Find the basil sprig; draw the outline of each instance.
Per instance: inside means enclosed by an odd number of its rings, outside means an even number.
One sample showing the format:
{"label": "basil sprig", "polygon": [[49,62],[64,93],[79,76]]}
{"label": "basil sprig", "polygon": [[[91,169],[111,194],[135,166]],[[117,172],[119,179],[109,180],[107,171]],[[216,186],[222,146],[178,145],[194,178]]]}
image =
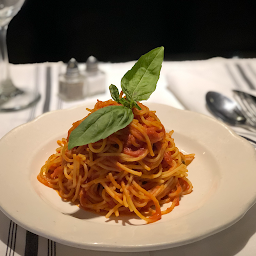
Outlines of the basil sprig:
{"label": "basil sprig", "polygon": [[131,123],[134,117],[132,110],[133,107],[140,108],[136,101],[147,100],[154,91],[155,91],[157,82],[159,78],[164,54],[164,47],[158,47],[143,55],[139,59],[132,68],[125,74],[121,80],[121,86],[123,93],[127,96],[124,98],[119,98],[119,93],[118,88],[112,84],[109,87],[112,99],[122,105],[114,106],[108,106],[100,109],[90,114],[86,119],[81,122],[79,126],[72,131],[69,138],[68,148],[69,150],[74,147],[96,142],[107,137],[115,132],[124,128]]}

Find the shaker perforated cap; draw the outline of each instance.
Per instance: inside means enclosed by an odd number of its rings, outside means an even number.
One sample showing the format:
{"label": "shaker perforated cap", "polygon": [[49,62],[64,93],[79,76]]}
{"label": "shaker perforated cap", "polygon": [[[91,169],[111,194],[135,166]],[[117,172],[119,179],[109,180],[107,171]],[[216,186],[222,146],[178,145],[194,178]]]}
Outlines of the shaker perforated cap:
{"label": "shaker perforated cap", "polygon": [[87,59],[86,64],[86,71],[90,72],[94,72],[98,70],[98,60],[93,56],[91,56]]}
{"label": "shaker perforated cap", "polygon": [[71,58],[67,65],[66,75],[69,76],[74,76],[79,75],[78,63],[77,62],[75,59],[76,58]]}

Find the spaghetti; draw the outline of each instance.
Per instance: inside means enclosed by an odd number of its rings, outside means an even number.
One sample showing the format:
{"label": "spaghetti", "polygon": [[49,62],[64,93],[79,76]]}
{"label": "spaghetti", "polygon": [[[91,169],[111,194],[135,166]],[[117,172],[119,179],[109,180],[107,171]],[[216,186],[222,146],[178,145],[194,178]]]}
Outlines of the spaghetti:
{"label": "spaghetti", "polygon": [[[149,223],[159,220],[163,214],[171,212],[178,205],[182,196],[191,193],[193,187],[187,176],[187,167],[194,158],[194,154],[184,155],[177,148],[172,137],[173,131],[167,133],[154,111],[150,111],[145,105],[138,103],[141,109],[133,108],[134,119],[127,127],[97,142],[75,147],[68,151],[69,135],[85,118],[74,123],[68,133],[67,139],[57,140],[59,146],[42,167],[37,179],[45,185],[57,190],[62,199],[73,202],[86,210],[92,210],[99,213],[105,213],[107,218],[113,215],[117,216],[133,212],[142,219]],[[98,101],[93,109],[88,110],[91,114],[102,107],[119,104],[115,101],[109,100],[104,102]],[[160,206],[167,203],[172,205],[165,210],[161,210]]]}

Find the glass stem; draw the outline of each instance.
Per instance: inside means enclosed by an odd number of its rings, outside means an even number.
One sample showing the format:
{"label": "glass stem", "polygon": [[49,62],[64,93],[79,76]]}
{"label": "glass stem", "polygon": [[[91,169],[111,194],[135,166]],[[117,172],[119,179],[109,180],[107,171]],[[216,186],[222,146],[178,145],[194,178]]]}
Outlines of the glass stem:
{"label": "glass stem", "polygon": [[7,31],[8,25],[6,25],[1,27],[0,28],[0,49],[1,65],[0,84],[0,94],[3,93],[9,93],[15,89],[15,88],[11,80],[9,68],[9,63],[7,47],[7,40],[6,42],[7,35]]}

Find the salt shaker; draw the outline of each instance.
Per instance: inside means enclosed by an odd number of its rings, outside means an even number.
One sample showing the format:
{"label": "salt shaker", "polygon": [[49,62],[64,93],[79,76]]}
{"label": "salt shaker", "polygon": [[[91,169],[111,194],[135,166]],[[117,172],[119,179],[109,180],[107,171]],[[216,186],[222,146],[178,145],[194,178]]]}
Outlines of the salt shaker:
{"label": "salt shaker", "polygon": [[106,77],[105,73],[98,68],[98,63],[97,59],[93,56],[91,56],[87,59],[86,64],[86,71],[85,71],[87,83],[88,83],[88,93],[90,96],[98,94],[103,93],[106,91]]}
{"label": "salt shaker", "polygon": [[73,58],[68,62],[67,66],[66,73],[59,76],[59,97],[64,100],[66,101],[79,100],[84,99],[88,94],[88,88],[86,79],[85,75],[81,74],[78,68],[78,64],[76,60]]}

